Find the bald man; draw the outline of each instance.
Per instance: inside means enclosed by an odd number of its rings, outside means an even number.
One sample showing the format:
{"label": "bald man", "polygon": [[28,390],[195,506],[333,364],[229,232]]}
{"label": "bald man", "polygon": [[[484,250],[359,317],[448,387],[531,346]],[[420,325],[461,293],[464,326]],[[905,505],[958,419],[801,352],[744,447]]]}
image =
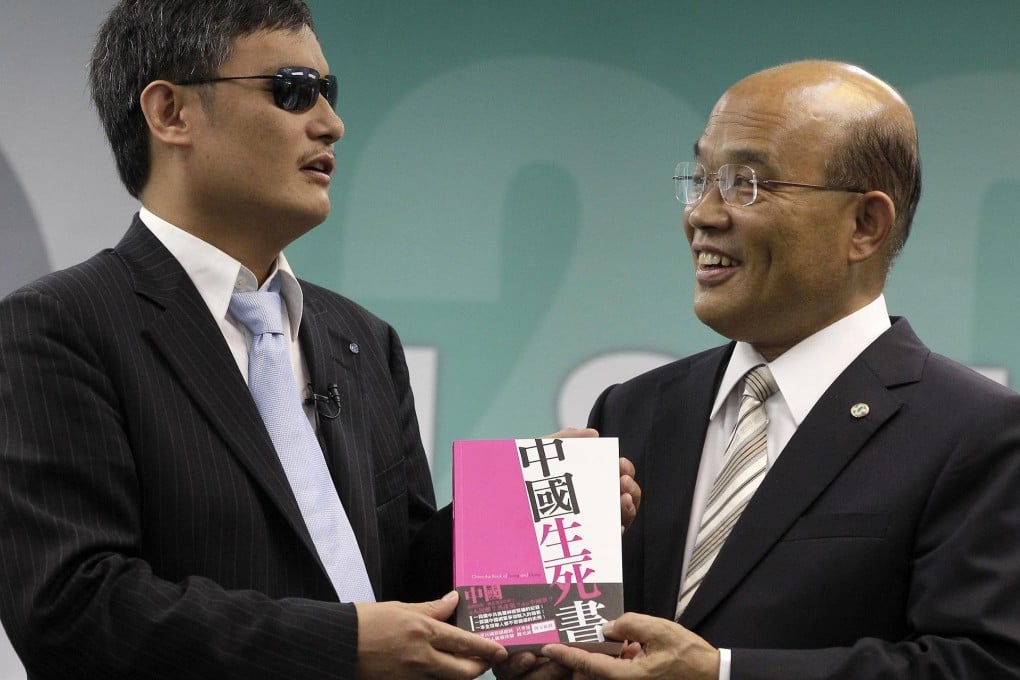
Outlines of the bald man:
{"label": "bald man", "polygon": [[[906,241],[921,188],[915,125],[907,104],[890,86],[851,64],[807,60],[759,72],[734,85],[717,103],[694,149],[694,161],[678,166],[675,179],[695,271],[694,308],[700,320],[732,341],[609,388],[598,398],[589,424],[606,436],[619,436],[622,453],[634,462],[644,498],[639,516],[624,538],[626,603],[629,613],[605,628],[608,637],[632,641],[619,659],[548,645],[542,654],[591,678],[750,679],[988,679],[1020,677],[1020,396],[927,349],[903,318],[889,317],[883,291],[889,269]],[[566,671],[549,663],[530,667],[530,675],[552,677]],[[535,660],[515,658],[519,671]]]}

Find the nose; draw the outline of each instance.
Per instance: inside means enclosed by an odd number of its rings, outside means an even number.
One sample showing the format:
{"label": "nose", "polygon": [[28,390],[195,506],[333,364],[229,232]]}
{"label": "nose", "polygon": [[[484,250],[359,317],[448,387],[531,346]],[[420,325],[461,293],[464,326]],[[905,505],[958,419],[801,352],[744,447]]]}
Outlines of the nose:
{"label": "nose", "polygon": [[685,207],[684,218],[685,224],[694,229],[725,228],[730,225],[730,215],[727,204],[723,201],[718,181],[713,179],[700,200],[693,204]]}
{"label": "nose", "polygon": [[315,114],[309,124],[309,134],[313,137],[331,144],[341,139],[345,131],[344,123],[338,114],[321,95],[312,110]]}

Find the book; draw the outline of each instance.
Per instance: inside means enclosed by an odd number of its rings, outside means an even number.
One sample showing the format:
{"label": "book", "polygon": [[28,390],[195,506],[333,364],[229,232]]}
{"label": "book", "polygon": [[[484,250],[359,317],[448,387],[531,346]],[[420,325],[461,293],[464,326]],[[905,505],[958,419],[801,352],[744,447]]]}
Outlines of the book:
{"label": "book", "polygon": [[602,624],[623,614],[621,527],[617,438],[557,438],[502,440],[457,440],[453,446],[453,515],[454,584],[460,596],[456,617],[457,626],[498,642],[512,651],[535,650],[548,643],[561,643],[610,654],[619,654],[621,643],[604,639]]}

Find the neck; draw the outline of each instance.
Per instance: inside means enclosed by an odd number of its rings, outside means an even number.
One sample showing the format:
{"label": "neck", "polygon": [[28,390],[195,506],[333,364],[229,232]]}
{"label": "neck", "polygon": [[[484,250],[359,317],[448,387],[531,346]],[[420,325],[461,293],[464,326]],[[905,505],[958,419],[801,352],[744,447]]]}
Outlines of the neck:
{"label": "neck", "polygon": [[178,228],[215,247],[240,262],[254,274],[261,285],[272,270],[286,243],[272,240],[273,230],[257,225],[251,220],[240,220],[223,215],[216,216],[198,215],[178,205],[153,200],[143,195],[142,202],[148,210]]}

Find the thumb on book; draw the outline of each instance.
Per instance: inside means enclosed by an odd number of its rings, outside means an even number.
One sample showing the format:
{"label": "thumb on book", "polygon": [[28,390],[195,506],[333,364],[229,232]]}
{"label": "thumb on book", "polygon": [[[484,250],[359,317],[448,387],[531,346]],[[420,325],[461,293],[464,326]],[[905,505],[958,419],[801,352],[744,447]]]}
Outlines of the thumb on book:
{"label": "thumb on book", "polygon": [[542,436],[541,439],[574,438],[594,438],[599,436],[598,431],[592,428],[584,428],[566,427],[554,433]]}
{"label": "thumb on book", "polygon": [[459,598],[457,591],[453,590],[444,595],[441,599],[423,603],[422,606],[429,617],[441,621],[445,621],[451,617],[456,609]]}

